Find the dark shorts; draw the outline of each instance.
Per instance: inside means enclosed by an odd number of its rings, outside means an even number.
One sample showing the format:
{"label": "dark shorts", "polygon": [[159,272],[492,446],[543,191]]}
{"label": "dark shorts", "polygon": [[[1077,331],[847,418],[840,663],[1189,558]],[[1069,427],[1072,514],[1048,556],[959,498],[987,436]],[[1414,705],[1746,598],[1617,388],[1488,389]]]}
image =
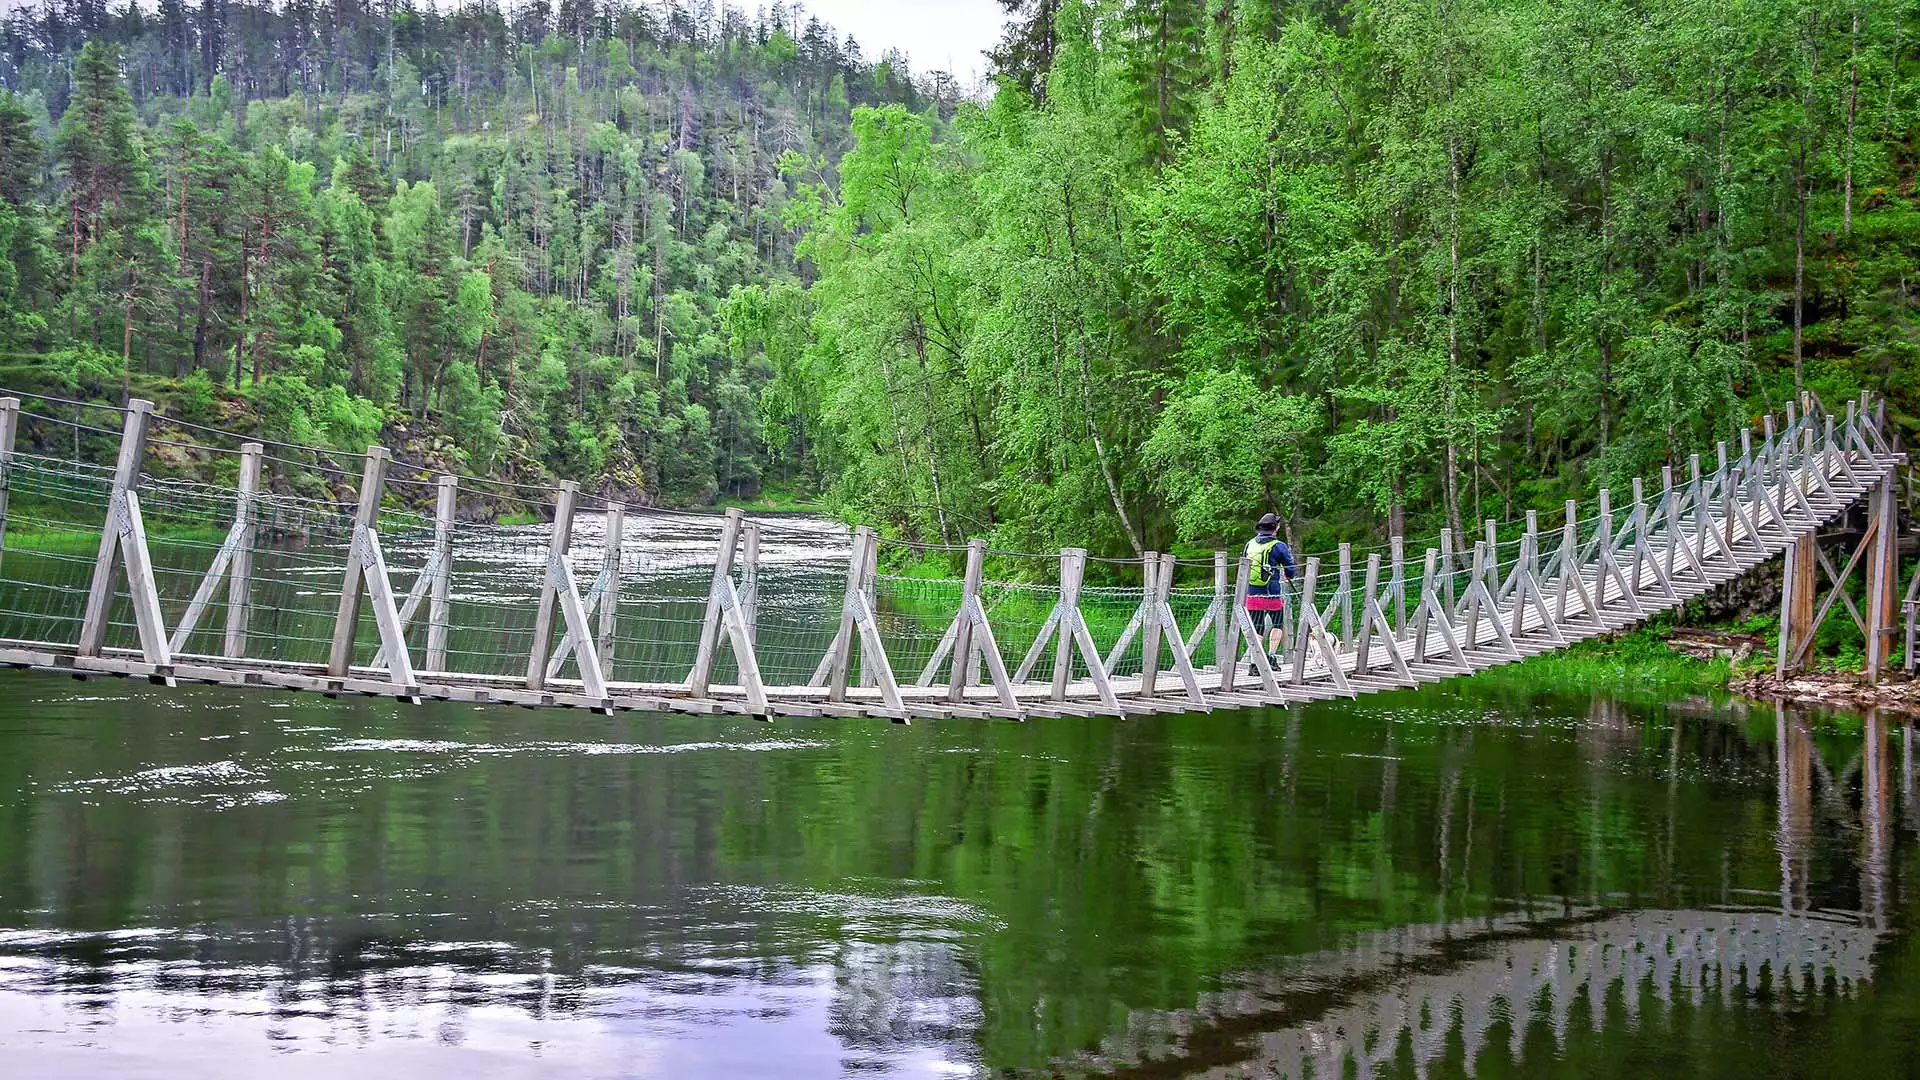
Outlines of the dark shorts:
{"label": "dark shorts", "polygon": [[1284,629],[1285,597],[1278,594],[1250,593],[1245,602],[1255,629],[1264,632],[1276,629]]}

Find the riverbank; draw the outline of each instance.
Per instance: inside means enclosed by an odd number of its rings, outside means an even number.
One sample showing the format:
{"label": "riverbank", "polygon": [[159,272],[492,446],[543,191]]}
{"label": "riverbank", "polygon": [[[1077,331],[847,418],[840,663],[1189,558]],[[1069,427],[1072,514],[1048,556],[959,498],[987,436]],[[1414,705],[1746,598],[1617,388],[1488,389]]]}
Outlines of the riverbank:
{"label": "riverbank", "polygon": [[1780,678],[1768,673],[1753,673],[1734,680],[1728,687],[1734,693],[1759,701],[1785,701],[1802,705],[1857,709],[1876,708],[1920,715],[1920,682],[1909,679],[1904,672],[1897,671],[1887,676],[1877,685],[1867,685],[1862,674],[1847,672],[1815,672]]}

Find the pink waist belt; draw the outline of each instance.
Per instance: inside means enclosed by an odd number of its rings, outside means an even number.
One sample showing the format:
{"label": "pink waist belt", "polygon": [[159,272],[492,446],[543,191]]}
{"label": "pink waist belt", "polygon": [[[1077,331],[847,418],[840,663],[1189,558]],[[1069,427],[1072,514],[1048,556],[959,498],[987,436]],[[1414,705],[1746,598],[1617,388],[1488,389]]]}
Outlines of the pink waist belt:
{"label": "pink waist belt", "polygon": [[1246,600],[1246,608],[1250,611],[1283,611],[1285,606],[1285,598],[1281,596],[1249,595]]}

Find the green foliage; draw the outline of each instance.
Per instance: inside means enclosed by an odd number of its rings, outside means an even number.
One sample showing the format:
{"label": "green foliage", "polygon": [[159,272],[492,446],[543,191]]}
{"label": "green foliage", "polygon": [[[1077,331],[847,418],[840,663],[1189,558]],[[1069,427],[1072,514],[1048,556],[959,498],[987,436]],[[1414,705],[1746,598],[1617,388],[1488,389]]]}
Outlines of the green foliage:
{"label": "green foliage", "polygon": [[1173,391],[1142,453],[1142,460],[1171,506],[1179,540],[1223,547],[1266,507],[1275,505],[1274,488],[1301,468],[1301,442],[1320,425],[1319,411],[1312,400],[1261,389],[1247,373],[1201,371]]}

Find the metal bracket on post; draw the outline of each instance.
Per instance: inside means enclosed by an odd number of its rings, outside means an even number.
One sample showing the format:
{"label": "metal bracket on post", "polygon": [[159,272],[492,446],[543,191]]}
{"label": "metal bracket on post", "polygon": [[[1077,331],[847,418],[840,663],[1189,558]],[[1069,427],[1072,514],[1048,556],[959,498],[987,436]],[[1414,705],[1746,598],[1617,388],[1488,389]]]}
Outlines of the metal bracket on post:
{"label": "metal bracket on post", "polygon": [[76,650],[80,657],[99,657],[104,650],[121,555],[121,538],[114,515],[125,505],[124,494],[137,488],[154,404],[141,398],[128,402],[123,424],[123,431],[112,484],[108,518],[103,529]]}

